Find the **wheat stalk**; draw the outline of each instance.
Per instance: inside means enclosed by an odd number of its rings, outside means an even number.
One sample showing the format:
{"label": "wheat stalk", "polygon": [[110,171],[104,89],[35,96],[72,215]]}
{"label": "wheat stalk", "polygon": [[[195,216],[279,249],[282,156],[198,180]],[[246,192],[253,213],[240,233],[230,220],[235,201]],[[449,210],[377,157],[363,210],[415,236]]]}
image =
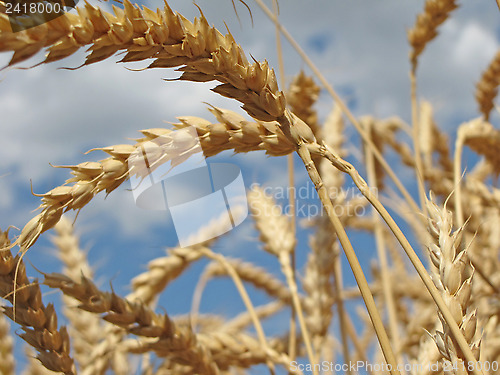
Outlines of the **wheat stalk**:
{"label": "wheat stalk", "polygon": [[[291,302],[290,290],[281,281],[261,267],[255,266],[254,264],[237,259],[228,258],[229,263],[241,279],[259,289],[263,290],[270,296],[275,298],[285,304],[289,305]],[[219,263],[213,262],[207,265],[202,276],[203,279],[208,279],[216,277],[227,276],[227,270]]]}

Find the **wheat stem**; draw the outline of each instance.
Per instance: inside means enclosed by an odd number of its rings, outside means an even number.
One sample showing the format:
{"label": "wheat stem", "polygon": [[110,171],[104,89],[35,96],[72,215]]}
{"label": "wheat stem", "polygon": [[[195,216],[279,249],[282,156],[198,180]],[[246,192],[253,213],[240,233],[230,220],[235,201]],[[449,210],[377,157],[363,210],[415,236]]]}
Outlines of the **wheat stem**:
{"label": "wheat stem", "polygon": [[[349,348],[348,334],[349,330],[348,322],[350,321],[349,317],[346,313],[345,309],[343,293],[343,284],[342,267],[341,258],[338,254],[334,260],[334,270],[333,274],[335,286],[336,293],[338,298],[336,302],[337,308],[337,312],[339,315],[339,326],[341,335],[342,349],[343,358],[345,363],[351,363],[351,354]],[[356,347],[355,340],[353,336],[356,336],[351,334],[351,339]],[[347,374],[351,374],[351,371],[349,367]]]}
{"label": "wheat stem", "polygon": [[[372,216],[375,222],[374,233],[378,258],[380,263],[383,291],[383,297],[387,307],[387,310],[391,340],[396,353],[400,353],[400,341],[397,323],[397,318],[395,306],[394,295],[389,278],[389,268],[387,258],[386,249],[382,224],[379,217],[373,208],[372,211]],[[367,177],[370,186],[375,186],[376,182],[375,167],[373,154],[368,148],[365,156],[366,162]],[[367,131],[370,132],[371,122],[367,122]],[[398,358],[398,364],[400,359]]]}
{"label": "wheat stem", "polygon": [[[353,181],[362,193],[370,202],[379,213],[392,231],[403,248],[433,299],[450,328],[452,334],[464,354],[466,361],[473,363],[477,362],[474,355],[468,345],[452,315],[434,284],[429,276],[427,271],[401,230],[385,208],[375,196],[353,166],[337,157],[331,151],[327,151],[325,146],[325,154],[335,166],[350,175]],[[473,374],[480,375],[482,372],[478,370],[476,365]]]}
{"label": "wheat stem", "polygon": [[285,112],[285,116],[280,119],[280,123],[285,135],[295,143],[297,148],[297,152],[302,160],[311,180],[314,184],[320,199],[328,215],[346,255],[360,290],[371,319],[386,361],[391,368],[391,374],[399,374],[396,360],[391,348],[389,340],[375,303],[365,276],[350,241],[340,220],[337,216],[331,200],[319,174],[313,161],[312,161],[309,149],[304,145],[309,142],[313,142],[314,138],[311,131],[300,119],[288,112]]}
{"label": "wheat stem", "polygon": [[[290,211],[291,230],[294,237],[296,236],[295,196],[294,180],[294,153],[287,155],[288,181],[290,194],[288,200]],[[281,87],[285,87],[285,72],[282,47],[279,28],[276,23],[275,28],[275,34],[278,63],[279,79]],[[289,354],[290,358],[294,360],[296,356],[296,342],[295,338],[297,329],[296,324],[296,317],[297,313],[295,308],[295,304],[292,304],[290,322],[290,327]],[[296,265],[295,246],[290,250],[291,266],[294,280],[296,280]],[[279,9],[278,0],[273,0],[272,2],[274,14],[277,20]]]}
{"label": "wheat stem", "polygon": [[[241,280],[238,274],[227,260],[221,255],[217,254],[206,248],[201,250],[204,255],[209,258],[218,262],[225,268],[232,279],[251,317],[260,343],[265,352],[271,352],[267,342],[262,326],[251,301]],[[275,370],[273,363],[269,361],[268,364],[272,374],[274,374]]]}
{"label": "wheat stem", "polygon": [[411,102],[412,124],[413,133],[412,134],[414,148],[415,170],[414,168],[417,181],[421,209],[424,215],[426,215],[425,194],[425,188],[422,175],[423,171],[422,156],[421,152],[420,139],[420,125],[417,110],[417,91],[416,74],[415,70],[411,70],[410,73],[411,95]]}

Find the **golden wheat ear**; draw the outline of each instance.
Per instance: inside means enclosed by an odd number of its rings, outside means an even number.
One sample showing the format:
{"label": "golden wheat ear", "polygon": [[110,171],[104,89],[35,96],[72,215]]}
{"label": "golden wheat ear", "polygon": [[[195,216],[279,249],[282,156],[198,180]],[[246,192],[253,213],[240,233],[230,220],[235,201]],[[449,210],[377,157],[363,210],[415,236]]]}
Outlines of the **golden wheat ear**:
{"label": "golden wheat ear", "polygon": [[[70,340],[65,327],[58,328],[56,311],[52,304],[43,304],[41,291],[37,281],[29,282],[24,263],[19,255],[13,257],[11,251],[3,251],[0,257],[0,295],[11,303],[13,307],[4,307],[1,312],[21,326],[23,332],[19,336],[38,351],[37,357],[44,366],[52,371],[59,372],[69,375],[76,374],[76,370],[70,352]],[[0,240],[4,246],[8,246],[10,241],[6,232],[1,232]]]}
{"label": "golden wheat ear", "polygon": [[410,60],[412,64],[412,71],[416,69],[418,57],[423,51],[427,44],[435,38],[438,34],[437,28],[448,19],[452,11],[456,9],[458,6],[455,0],[426,0],[424,12],[419,14],[417,17],[414,27],[408,31],[408,39],[412,49],[410,53]]}

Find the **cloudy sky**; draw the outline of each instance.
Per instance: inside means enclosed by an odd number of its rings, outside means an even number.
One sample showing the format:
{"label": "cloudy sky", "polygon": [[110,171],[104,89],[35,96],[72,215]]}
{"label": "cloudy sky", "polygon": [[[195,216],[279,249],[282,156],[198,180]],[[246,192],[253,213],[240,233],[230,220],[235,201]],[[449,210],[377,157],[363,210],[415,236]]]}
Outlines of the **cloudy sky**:
{"label": "cloudy sky", "polygon": [[[130,142],[139,135],[138,129],[162,127],[180,115],[194,115],[212,119],[203,102],[239,111],[238,104],[216,95],[209,90],[214,83],[164,82],[162,78],[175,78],[178,74],[172,70],[155,70],[135,72],[125,69],[144,67],[144,63],[116,64],[117,57],[74,71],[57,69],[81,65],[86,52],[80,52],[62,61],[28,70],[7,69],[0,72],[0,212],[0,228],[12,225],[21,228],[33,216],[39,200],[30,193],[30,180],[36,193],[42,193],[62,184],[68,175],[66,171],[52,168],[49,164],[66,165],[106,157],[98,153],[83,155],[90,148]],[[378,117],[398,116],[410,122],[408,43],[405,35],[423,6],[423,1],[299,0],[282,0],[280,4],[280,20],[343,97],[357,116],[372,114]],[[440,29],[440,37],[429,45],[422,56],[418,72],[420,98],[433,102],[438,124],[452,134],[460,123],[477,116],[474,94],[474,84],[497,50],[500,38],[499,13],[494,0],[477,0],[464,3]],[[111,281],[118,293],[128,293],[127,280],[144,270],[147,261],[161,255],[165,246],[174,246],[177,240],[168,213],[142,210],[136,207],[128,185],[106,198],[100,196],[80,213],[76,226],[104,285]],[[274,26],[252,1],[247,1],[253,12],[253,27],[246,7],[236,4],[241,23],[237,20],[230,0],[197,0],[209,21],[223,31],[226,24],[248,55],[258,60],[268,59],[271,66],[277,67]],[[239,165],[246,187],[255,182],[279,187],[286,183],[286,158],[268,158],[260,152],[234,157],[229,152],[212,159]],[[272,261],[258,249],[257,236],[249,219],[214,246],[217,251],[258,261]],[[46,272],[58,271],[59,267],[45,235],[28,255],[30,261]],[[284,41],[285,76],[288,82],[302,69],[309,71],[294,50]],[[189,19],[198,15],[198,9],[188,0],[170,0],[169,5]],[[179,301],[169,307],[169,313],[187,312],[190,305],[191,289],[181,296],[171,292]],[[324,90],[317,106],[320,120],[324,120],[333,103]],[[207,290],[206,305],[225,314],[221,300]],[[180,288],[191,288],[201,269],[195,267],[195,274],[180,281]],[[20,65],[32,66],[43,59],[43,53]],[[303,183],[307,178],[297,162],[297,180]],[[0,67],[6,65],[12,55],[0,53]],[[151,8],[162,7],[161,2],[149,1],[144,4]],[[347,128],[348,140],[355,141],[354,130]],[[110,3],[99,3],[102,8],[110,9]],[[494,114],[492,121],[498,123],[498,116]]]}

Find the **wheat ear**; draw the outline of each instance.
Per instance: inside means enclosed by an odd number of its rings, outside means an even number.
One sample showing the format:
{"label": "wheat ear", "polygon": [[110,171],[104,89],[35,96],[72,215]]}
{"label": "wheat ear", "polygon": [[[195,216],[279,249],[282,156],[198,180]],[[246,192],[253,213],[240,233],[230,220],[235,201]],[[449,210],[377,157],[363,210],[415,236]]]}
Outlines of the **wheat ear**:
{"label": "wheat ear", "polygon": [[[114,293],[102,292],[89,280],[82,276],[81,282],[76,282],[62,275],[52,274],[46,274],[44,283],[50,287],[60,289],[64,294],[80,300],[80,309],[103,315],[103,319],[124,329],[128,332],[146,338],[140,340],[138,345],[130,352],[141,353],[153,351],[161,357],[169,357],[173,360],[182,364],[188,363],[195,371],[205,374],[219,373],[218,367],[224,368],[230,365],[247,367],[256,363],[264,363],[268,360],[283,365],[287,364],[287,357],[270,350],[263,350],[262,344],[256,340],[245,335],[226,335],[222,332],[195,335],[187,326],[178,326],[166,315],[157,315],[144,305],[138,302],[132,302],[118,296]],[[253,351],[257,357],[249,356]]]}
{"label": "wheat ear", "polygon": [[458,7],[455,0],[427,0],[425,4],[425,8],[423,13],[418,14],[414,27],[408,31],[408,39],[412,49],[410,53],[410,60],[412,64],[412,70],[415,71],[417,64],[418,57],[423,51],[426,45],[438,35],[437,29],[449,16],[452,11]]}
{"label": "wheat ear", "polygon": [[[440,208],[432,201],[428,201],[429,223],[429,231],[435,240],[429,247],[430,258],[436,269],[437,276],[434,280],[454,318],[477,360],[479,360],[480,346],[480,340],[475,340],[477,327],[477,312],[470,309],[471,303],[471,287],[474,270],[468,258],[467,249],[462,249],[462,227],[452,233],[452,213],[447,211],[446,207]],[[447,323],[440,313],[440,319],[443,325],[443,332],[437,331],[433,337],[442,356],[453,364],[459,361],[466,364],[468,363],[461,350],[456,343],[450,331]],[[464,366],[467,373],[472,374],[468,366]]]}
{"label": "wheat ear", "polygon": [[481,78],[476,85],[476,92],[475,97],[479,107],[480,112],[482,113],[485,121],[489,121],[490,113],[494,106],[493,102],[498,92],[498,87],[500,83],[500,51],[498,51],[482,75]]}
{"label": "wheat ear", "polygon": [[[95,195],[104,190],[108,195],[132,175],[142,178],[151,172],[137,165],[136,160],[140,163],[143,150],[147,155],[157,157],[150,160],[153,169],[168,161],[175,165],[180,163],[191,155],[202,151],[207,157],[232,148],[236,152],[247,152],[257,150],[264,150],[271,155],[283,155],[293,152],[294,148],[281,132],[277,123],[252,122],[231,111],[211,107],[212,112],[219,119],[220,123],[213,123],[197,117],[179,117],[180,123],[175,125],[177,131],[166,129],[148,129],[142,131],[144,138],[139,139],[135,145],[117,145],[96,149],[107,153],[111,156],[98,162],[86,162],[71,166],[63,167],[70,169],[73,177],[67,180],[65,185],[57,187],[42,195],[42,212],[30,220],[25,226],[15,244],[26,250],[35,243],[40,234],[53,227],[59,220],[63,212],[70,210],[80,210],[93,199]],[[195,139],[182,129],[189,126],[196,127],[199,139]]]}
{"label": "wheat ear", "polygon": [[313,107],[318,99],[320,92],[320,88],[311,77],[307,76],[302,70],[298,75],[296,75],[290,85],[286,94],[287,104],[296,115],[306,123],[307,123],[313,132],[317,139],[321,139],[320,132],[320,127],[318,123],[317,112]]}
{"label": "wheat ear", "polygon": [[[24,263],[20,260],[19,256],[13,257],[9,250],[2,250],[0,254],[0,296],[12,303],[14,299],[14,292],[16,297],[15,316],[14,315],[14,307],[3,307],[1,312],[20,325],[24,332],[18,335],[38,351],[37,358],[48,369],[68,375],[75,375],[75,368],[70,353],[70,343],[68,334],[65,327],[57,328],[57,316],[53,304],[44,305],[42,301],[42,294],[37,282],[29,282]],[[8,232],[0,232],[0,245],[7,248],[9,244]],[[17,275],[17,283],[14,284],[15,275]]]}
{"label": "wheat ear", "polygon": [[[308,256],[302,285],[306,293],[303,300],[304,304],[305,319],[314,347],[315,352],[319,353],[327,338],[328,330],[332,320],[333,314],[333,305],[337,297],[333,279],[333,275],[335,271],[335,265],[340,254],[339,246],[335,246],[337,239],[334,233],[332,233],[330,222],[322,216],[318,223],[319,227],[314,236],[311,236],[309,240],[311,251]],[[350,362],[346,359],[346,363]]]}
{"label": "wheat ear", "polygon": [[167,315],[158,316],[140,302],[131,302],[118,296],[114,292],[101,292],[87,277],[81,276],[81,281],[77,282],[63,275],[53,274],[44,274],[44,284],[52,288],[58,288],[66,295],[76,299],[80,302],[79,308],[83,310],[98,314],[105,314],[101,317],[106,321],[118,326],[130,333],[140,336],[157,338],[155,347],[150,346],[146,348],[167,355],[176,354],[174,360],[187,360],[194,369],[205,374],[218,374],[218,370],[209,353],[204,346],[200,345],[193,334],[176,326]]}
{"label": "wheat ear", "polygon": [[[105,337],[101,320],[93,314],[76,309],[76,301],[72,298],[63,295],[64,309],[64,314],[70,322],[68,332],[72,341],[75,359],[79,365],[79,369],[83,372],[89,364],[88,353]],[[80,249],[78,237],[75,235],[71,221],[63,216],[54,228],[56,235],[52,237],[52,241],[57,249],[59,258],[61,259],[64,265],[63,274],[74,280],[78,280],[82,273],[92,279],[94,273],[87,261],[85,252]]]}
{"label": "wheat ear", "polygon": [[16,33],[9,32],[8,16],[0,13],[0,43],[3,47],[0,51],[16,51],[8,65],[12,65],[28,58],[46,46],[48,54],[43,63],[47,63],[67,57],[83,46],[91,44],[91,52],[84,64],[89,64],[103,60],[122,50],[128,51],[120,62],[128,62],[144,60],[152,58],[156,60],[147,68],[164,68],[181,67],[182,76],[178,79],[202,82],[216,80],[222,83],[212,91],[241,102],[245,110],[254,118],[265,121],[271,121],[283,116],[286,104],[284,94],[279,91],[275,75],[266,62],[249,64],[242,49],[234,40],[231,34],[223,35],[216,29],[209,25],[203,14],[192,23],[181,15],[173,12],[166,2],[163,11],[158,10],[154,12],[146,7],[142,9],[126,0],[124,4],[124,9],[114,8],[114,14],[109,14],[87,3],[84,8],[77,8],[78,15],[67,13],[38,27]]}

